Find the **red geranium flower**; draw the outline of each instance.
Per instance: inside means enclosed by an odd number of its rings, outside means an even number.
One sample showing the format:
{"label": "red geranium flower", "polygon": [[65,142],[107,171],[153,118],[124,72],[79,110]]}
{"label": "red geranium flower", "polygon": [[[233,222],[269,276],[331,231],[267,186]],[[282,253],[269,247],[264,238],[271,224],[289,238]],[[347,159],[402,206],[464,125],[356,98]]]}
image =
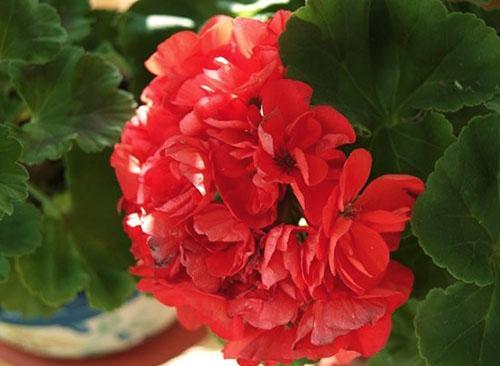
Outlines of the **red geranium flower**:
{"label": "red geranium flower", "polygon": [[415,177],[403,175],[385,175],[374,180],[360,193],[370,174],[372,157],[369,152],[361,148],[352,152],[344,165],[338,186],[332,192],[323,210],[323,227],[325,235],[329,238],[328,255],[330,269],[333,274],[338,274],[353,291],[360,293],[376,285],[384,274],[389,260],[389,251],[397,249],[400,234],[411,217],[411,210],[416,198],[424,190],[424,185],[421,180]]}
{"label": "red geranium flower", "polygon": [[124,195],[120,207],[126,212],[124,227],[132,242],[131,250],[137,261],[131,271],[141,278],[138,289],[154,294],[159,301],[177,308],[179,320],[190,329],[205,324],[227,341],[224,351],[225,357],[236,358],[243,365],[270,364],[304,358],[316,359],[336,355],[344,359],[360,355],[368,357],[383,347],[391,329],[391,313],[406,301],[411,290],[413,278],[409,270],[389,259],[389,251],[397,248],[399,237],[411,215],[411,207],[424,185],[417,178],[400,175],[384,176],[374,180],[360,193],[370,174],[371,156],[366,150],[355,150],[348,158],[340,148],[355,141],[355,133],[346,118],[330,106],[310,106],[313,89],[301,82],[284,79],[284,69],[278,53],[278,39],[289,16],[288,12],[279,12],[267,22],[244,18],[214,17],[198,32],[180,32],[162,43],[146,65],[157,76],[142,94],[146,106],[139,107],[136,117],[126,124],[120,143],[116,145],[111,160]]}
{"label": "red geranium flower", "polygon": [[211,201],[213,194],[211,166],[208,157],[208,145],[202,141],[185,136],[177,135],[168,139],[143,165],[139,182],[137,197],[137,203],[142,206],[154,208],[169,215],[175,221],[182,221],[200,209]]}
{"label": "red geranium flower", "polygon": [[308,186],[317,185],[326,179],[332,166],[337,168],[346,156],[336,148],[355,142],[355,132],[345,117],[330,107],[325,106],[309,107],[312,94],[312,89],[306,84],[296,81],[283,79],[278,81],[268,83],[261,93],[263,114],[263,120],[259,127],[259,147],[255,155],[255,162],[257,167],[269,181],[292,184],[296,182],[299,177]]}

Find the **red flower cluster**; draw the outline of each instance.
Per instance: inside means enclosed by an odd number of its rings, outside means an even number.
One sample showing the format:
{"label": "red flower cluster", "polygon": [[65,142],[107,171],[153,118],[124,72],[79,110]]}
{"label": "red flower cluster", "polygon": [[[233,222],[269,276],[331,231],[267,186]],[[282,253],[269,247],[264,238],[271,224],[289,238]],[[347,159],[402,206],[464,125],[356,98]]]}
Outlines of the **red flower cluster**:
{"label": "red flower cluster", "polygon": [[144,104],[125,128],[121,142],[115,147],[112,162],[124,194],[122,205],[126,212],[125,229],[133,241],[132,251],[138,261],[132,272],[142,277],[138,289],[152,293],[165,304],[176,307],[181,321],[191,328],[204,323],[227,341],[224,351],[226,358],[237,358],[242,365],[291,361],[302,358],[317,359],[334,355],[371,356],[383,346],[390,332],[392,312],[406,301],[411,290],[413,278],[409,270],[390,259],[390,251],[397,249],[400,235],[409,219],[416,196],[423,191],[423,182],[411,176],[387,175],[376,179],[363,189],[370,175],[371,157],[367,150],[356,149],[347,158],[341,147],[355,142],[355,134],[350,124],[340,113],[328,106],[310,106],[312,89],[306,84],[284,78],[284,68],[280,60],[277,41],[290,14],[280,11],[268,22],[242,18],[214,17],[197,33],[181,32],[166,40],[149,60],[146,66],[157,76],[143,93]]}

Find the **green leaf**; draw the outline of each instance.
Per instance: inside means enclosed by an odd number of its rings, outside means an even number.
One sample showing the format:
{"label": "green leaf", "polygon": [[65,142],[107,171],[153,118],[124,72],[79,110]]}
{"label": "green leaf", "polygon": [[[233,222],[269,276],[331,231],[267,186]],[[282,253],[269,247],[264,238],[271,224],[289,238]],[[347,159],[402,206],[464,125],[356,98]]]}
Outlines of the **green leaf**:
{"label": "green leaf", "polygon": [[426,366],[426,362],[422,358],[419,353],[417,346],[417,339],[414,328],[413,322],[417,308],[418,302],[414,300],[410,300],[405,306],[397,310],[393,315],[393,324],[390,337],[384,349],[378,353],[372,358],[367,361],[367,366]]}
{"label": "green leaf", "polygon": [[420,110],[455,111],[464,106],[476,105],[490,99],[497,91],[500,80],[500,40],[493,29],[486,27],[482,21],[471,14],[449,13],[439,0],[357,0],[310,0],[305,7],[298,10],[287,25],[286,31],[280,39],[281,53],[289,75],[309,83],[315,89],[315,101],[333,105],[342,112],[354,123],[361,123],[373,130],[380,126],[401,123],[414,116]]}
{"label": "green leaf", "polygon": [[0,284],[6,281],[7,280],[11,269],[9,260],[4,256],[0,253]]}
{"label": "green leaf", "polygon": [[98,56],[86,53],[81,49],[67,47],[52,62],[41,66],[27,65],[13,71],[13,81],[16,88],[27,104],[32,114],[30,122],[24,125],[18,134],[26,147],[23,159],[29,163],[37,163],[47,159],[57,159],[68,150],[74,140],[85,152],[96,152],[112,145],[120,134],[122,125],[130,117],[135,105],[131,95],[118,89],[121,77],[117,70]]}
{"label": "green leaf", "polygon": [[470,2],[468,3],[474,4],[478,6],[484,6],[488,5],[493,1],[491,0],[446,0],[449,1],[451,3]]}
{"label": "green leaf", "polygon": [[62,24],[68,33],[68,37],[71,42],[76,42],[82,40],[90,34],[91,28],[91,21],[89,17],[90,7],[88,0],[42,0],[43,3],[46,3],[56,8],[61,18]]}
{"label": "green leaf", "polygon": [[0,220],[6,214],[11,215],[13,212],[13,203],[24,200],[27,196],[27,187],[26,182],[28,178],[28,173],[24,167],[17,162],[20,157],[22,150],[20,143],[10,135],[7,127],[0,125]]}
{"label": "green leaf", "polygon": [[39,210],[31,204],[27,203],[17,203],[14,207],[14,213],[10,216],[6,216],[0,223],[0,254],[9,257],[25,255],[34,251],[41,243],[40,221],[41,217]]}
{"label": "green leaf", "polygon": [[25,108],[22,101],[17,94],[10,81],[10,77],[5,67],[0,67],[0,124],[8,125],[12,125],[16,123],[18,118],[21,114]]}
{"label": "green leaf", "polygon": [[399,249],[391,254],[391,258],[395,260],[411,269],[415,277],[413,286],[412,297],[419,299],[423,299],[431,289],[438,287],[445,288],[456,281],[446,270],[435,265],[431,258],[426,254],[419,245],[417,240],[414,236],[410,236],[401,240]]}
{"label": "green leaf", "polygon": [[461,283],[457,283],[446,290],[436,289],[431,291],[424,302],[419,306],[415,322],[420,351],[427,360],[430,366],[490,366],[497,365],[500,358],[500,294],[498,284],[485,287],[478,287]]}
{"label": "green leaf", "polygon": [[66,34],[64,30],[60,25],[59,17],[54,9],[47,5],[38,3],[38,0],[1,0],[0,5],[0,64],[5,61],[24,61],[32,63],[43,63],[48,61],[54,57],[59,51],[63,42],[66,40]]}
{"label": "green leaf", "polygon": [[[496,9],[489,9],[487,10],[470,2],[469,3],[463,1],[459,2],[445,2],[450,10],[455,11],[474,14],[480,18],[484,20],[487,25],[495,29],[498,33],[500,30],[500,10]],[[490,0],[486,0],[485,3],[491,2]]]}
{"label": "green leaf", "polygon": [[94,50],[103,42],[111,42],[115,47],[118,34],[117,26],[119,18],[121,14],[116,11],[100,9],[93,9],[90,13],[90,15],[92,22],[91,32],[82,42],[83,47],[88,50]]}
{"label": "green leaf", "polygon": [[43,241],[41,246],[32,254],[18,258],[19,270],[25,283],[32,293],[36,294],[45,302],[54,306],[59,306],[73,299],[84,287],[89,279],[81,260],[75,244],[75,240],[71,232],[71,228],[65,227],[65,223],[46,216],[43,221]]}
{"label": "green leaf", "polygon": [[421,120],[382,127],[377,130],[372,139],[371,144],[371,150],[373,154],[374,168],[373,174],[377,175],[381,175],[385,173],[399,173],[403,172],[425,178],[433,171],[434,165],[437,159],[441,157],[448,146],[456,140],[453,134],[453,129],[451,124],[441,114],[435,113],[428,113]]}
{"label": "green leaf", "polygon": [[464,128],[457,142],[449,147],[442,158],[437,162],[435,171],[429,177],[426,191],[419,197],[415,206],[412,222],[414,232],[423,248],[434,260],[439,265],[445,267],[456,277],[466,282],[474,282],[479,285],[488,285],[494,281],[494,264],[500,265],[499,254],[500,248],[500,198],[498,194],[500,190],[500,114],[477,118],[469,123],[468,127]]}
{"label": "green leaf", "polygon": [[121,194],[117,185],[114,173],[109,164],[109,153],[97,155],[85,154],[75,149],[68,154],[67,161],[67,169],[72,200],[72,212],[68,219],[72,234],[79,253],[90,279],[86,289],[88,299],[91,305],[100,309],[109,310],[120,305],[131,296],[135,288],[135,281],[127,271],[133,260],[129,252],[129,241],[122,230],[120,217],[117,211],[117,204]]}
{"label": "green leaf", "polygon": [[3,310],[19,312],[25,317],[37,317],[42,315],[47,317],[56,311],[57,309],[46,304],[39,298],[31,293],[26,287],[14,266],[15,261],[12,265],[12,270],[7,281],[0,284],[0,308]]}
{"label": "green leaf", "polygon": [[50,205],[59,207],[59,214],[54,216],[45,215],[42,228],[43,234],[42,245],[33,253],[19,259],[19,271],[28,289],[50,305],[59,306],[73,299],[80,291],[84,290],[91,305],[102,310],[112,310],[120,305],[130,297],[135,288],[135,279],[127,272],[132,260],[129,250],[129,241],[122,230],[120,216],[117,211],[117,204],[121,195],[112,169],[109,165],[109,151],[98,154],[87,154],[75,148],[66,157],[66,171],[69,189],[68,193],[53,198]]}
{"label": "green leaf", "polygon": [[316,363],[307,359],[303,358],[303,359],[296,360],[290,364],[288,365],[291,366],[299,366],[312,365]]}

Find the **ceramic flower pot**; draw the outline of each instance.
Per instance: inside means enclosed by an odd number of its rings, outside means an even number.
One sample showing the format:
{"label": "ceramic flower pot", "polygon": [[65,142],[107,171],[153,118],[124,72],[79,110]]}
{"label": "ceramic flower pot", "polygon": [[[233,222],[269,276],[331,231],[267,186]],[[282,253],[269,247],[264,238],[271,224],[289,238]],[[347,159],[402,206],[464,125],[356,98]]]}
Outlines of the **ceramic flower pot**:
{"label": "ceramic flower pot", "polygon": [[90,308],[85,295],[80,295],[71,303],[62,308],[50,318],[23,319],[19,314],[0,310],[0,340],[31,353],[42,356],[54,358],[82,358],[99,356],[128,349],[140,343],[146,338],[163,330],[175,322],[175,311],[160,304],[152,298],[141,294],[137,294],[119,308],[111,312],[101,312]]}

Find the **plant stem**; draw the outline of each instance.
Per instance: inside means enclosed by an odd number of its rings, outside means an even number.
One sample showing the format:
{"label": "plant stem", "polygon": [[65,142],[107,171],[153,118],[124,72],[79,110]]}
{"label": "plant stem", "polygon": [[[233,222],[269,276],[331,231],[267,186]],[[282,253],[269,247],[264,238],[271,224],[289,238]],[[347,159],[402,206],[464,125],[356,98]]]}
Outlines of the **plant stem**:
{"label": "plant stem", "polygon": [[44,193],[41,189],[30,183],[28,183],[28,191],[31,196],[41,204],[44,212],[48,215],[57,218],[62,218],[62,213],[60,209],[52,200],[49,196]]}

